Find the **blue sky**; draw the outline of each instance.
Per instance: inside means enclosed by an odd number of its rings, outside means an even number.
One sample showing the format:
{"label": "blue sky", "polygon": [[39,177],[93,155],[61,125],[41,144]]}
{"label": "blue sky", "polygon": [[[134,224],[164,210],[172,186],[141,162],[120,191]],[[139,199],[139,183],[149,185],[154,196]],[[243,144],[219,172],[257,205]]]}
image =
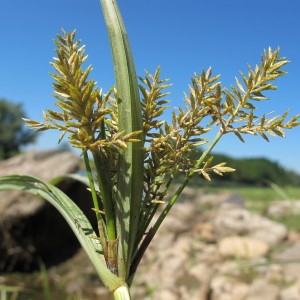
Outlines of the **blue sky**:
{"label": "blue sky", "polygon": [[[247,73],[247,63],[254,65],[259,62],[263,49],[280,47],[282,55],[292,62],[285,69],[290,73],[276,82],[280,89],[269,94],[271,100],[258,105],[258,113],[274,112],[281,115],[285,109],[290,109],[290,116],[300,113],[299,97],[300,73],[300,38],[298,33],[300,26],[300,0],[279,1],[269,0],[255,0],[243,2],[236,0],[225,1],[221,0],[212,1],[190,0],[185,1],[155,0],[150,1],[140,0],[118,0],[130,40],[138,75],[143,75],[145,68],[152,73],[159,64],[162,70],[162,77],[169,78],[173,85],[170,89],[171,107],[182,106],[183,92],[188,90],[188,85],[193,74],[211,66],[215,74],[222,74],[221,80],[226,87],[233,83],[240,70]],[[51,95],[53,91],[49,74],[52,70],[49,63],[54,55],[54,45],[52,41],[62,28],[68,31],[77,30],[77,36],[86,46],[86,52],[94,69],[92,76],[105,91],[113,85],[114,81],[108,39],[99,1],[71,0],[29,1],[11,0],[0,2],[0,32],[1,36],[0,77],[0,97],[17,103],[21,102],[28,117],[37,120],[42,120],[42,111],[49,108],[53,110],[55,100]],[[271,138],[270,144],[258,137],[247,137],[245,145],[234,137],[227,136],[216,146],[216,151],[237,157],[266,157],[300,173],[299,143],[300,127],[286,132],[287,138]],[[47,131],[40,136],[37,143],[33,147],[39,149],[56,148],[59,133]]]}

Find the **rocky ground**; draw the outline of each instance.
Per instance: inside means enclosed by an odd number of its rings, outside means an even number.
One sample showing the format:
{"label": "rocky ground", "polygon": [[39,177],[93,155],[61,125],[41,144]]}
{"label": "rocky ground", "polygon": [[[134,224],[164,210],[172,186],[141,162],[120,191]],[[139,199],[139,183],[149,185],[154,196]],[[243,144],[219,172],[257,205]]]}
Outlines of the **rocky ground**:
{"label": "rocky ground", "polygon": [[[194,189],[188,189],[183,196],[185,201],[177,203],[161,228],[147,252],[138,270],[132,289],[133,299],[194,300],[295,300],[300,299],[300,235],[296,232],[289,232],[285,226],[271,220],[272,216],[295,213],[300,202],[283,202],[274,203],[268,210],[265,216],[245,210],[243,199],[237,194],[226,193],[214,194],[205,194]],[[96,299],[107,300],[112,299],[100,284],[92,267],[89,263],[84,253],[80,250],[71,258],[65,262],[50,268],[47,273],[39,272],[32,274],[0,274],[0,284],[22,287],[17,299],[43,299],[47,294],[47,281],[50,286],[50,299]]]}
{"label": "rocky ground", "polygon": [[[300,200],[288,201],[272,203],[263,214],[251,212],[245,208],[243,200],[240,195],[225,192],[217,194],[205,194],[200,190],[188,188],[165,221],[149,248],[138,270],[132,289],[133,299],[194,300],[295,300],[300,299],[300,232],[290,232],[283,224],[271,220],[275,217],[288,217],[294,214],[300,215]],[[70,228],[64,229],[58,214],[43,202],[25,195],[12,192],[5,192],[1,194],[0,211],[0,271],[0,300],[5,299],[5,289],[11,289],[10,299],[27,300],[55,299],[59,300],[74,299],[83,300],[95,299],[108,300],[112,298],[101,285],[83,250],[76,251],[78,243],[70,238]],[[30,152],[0,163],[0,175],[13,174],[30,174],[48,180],[58,175],[68,172],[77,172],[80,160],[69,153],[45,152],[46,153]],[[76,183],[67,181],[61,187],[87,214],[91,212],[85,189]],[[42,261],[49,266],[48,270],[31,273],[2,273],[8,269],[29,270],[35,256],[42,257]]]}

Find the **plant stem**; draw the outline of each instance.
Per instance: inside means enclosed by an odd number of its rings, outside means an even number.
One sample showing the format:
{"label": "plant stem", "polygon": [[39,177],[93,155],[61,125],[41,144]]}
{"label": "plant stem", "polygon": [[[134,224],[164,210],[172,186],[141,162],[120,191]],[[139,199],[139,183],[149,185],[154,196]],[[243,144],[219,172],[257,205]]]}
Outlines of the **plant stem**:
{"label": "plant stem", "polygon": [[87,152],[84,152],[83,156],[88,178],[92,196],[93,204],[96,214],[97,222],[99,222],[101,218],[99,211],[99,206],[97,194],[94,183],[93,176],[91,169],[89,160]]}
{"label": "plant stem", "polygon": [[109,166],[106,157],[102,157],[105,155],[99,152],[102,150],[92,152],[94,160],[98,178],[99,182],[99,187],[101,194],[105,215],[107,235],[108,240],[113,241],[117,239],[116,232],[115,216],[112,198],[112,187],[111,180],[109,176]]}
{"label": "plant stem", "polygon": [[122,286],[118,288],[114,291],[113,295],[114,293],[114,299],[117,300],[130,300],[131,298],[128,287],[126,286]]}
{"label": "plant stem", "polygon": [[[141,220],[139,224],[139,228],[136,243],[136,253],[138,250],[138,246],[142,239],[145,233],[157,210],[160,205],[161,204],[154,204],[156,205],[152,205],[149,210],[146,211],[142,216]],[[164,196],[169,188],[174,178],[173,174],[169,179],[165,186],[165,187],[159,199],[162,200]]]}

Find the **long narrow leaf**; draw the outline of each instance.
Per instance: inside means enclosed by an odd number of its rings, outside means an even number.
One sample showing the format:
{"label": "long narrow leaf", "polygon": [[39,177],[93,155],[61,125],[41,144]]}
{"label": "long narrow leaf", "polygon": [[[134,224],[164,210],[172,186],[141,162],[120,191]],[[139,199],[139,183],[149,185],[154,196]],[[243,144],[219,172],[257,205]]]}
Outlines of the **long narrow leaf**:
{"label": "long narrow leaf", "polygon": [[[119,239],[118,258],[119,276],[126,280],[128,274],[135,242],[140,210],[143,187],[143,137],[141,133],[139,137],[141,142],[128,143],[128,149],[120,151],[118,170],[118,177],[116,203],[116,225]],[[118,102],[118,121],[119,131],[125,134],[130,134],[137,131],[142,132],[142,114],[137,77],[127,35],[123,21],[116,2],[111,0],[100,0],[109,35],[114,65]]]}
{"label": "long narrow leaf", "polygon": [[29,176],[10,175],[8,176],[0,177],[0,190],[18,190],[27,192],[41,197],[51,203],[57,209],[67,222],[75,234],[81,245],[86,252],[101,279],[108,289],[113,291],[124,284],[121,279],[112,273],[106,266],[105,262],[101,253],[102,249],[98,240],[91,237],[96,237],[96,235],[90,223],[84,214],[80,209],[69,197],[56,187],[39,179]]}

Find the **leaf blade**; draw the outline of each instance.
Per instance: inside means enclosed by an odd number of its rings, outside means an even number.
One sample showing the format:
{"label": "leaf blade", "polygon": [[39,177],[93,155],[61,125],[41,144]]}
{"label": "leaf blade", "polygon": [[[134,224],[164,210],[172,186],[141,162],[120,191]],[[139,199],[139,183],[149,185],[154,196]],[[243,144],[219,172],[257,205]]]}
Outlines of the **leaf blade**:
{"label": "leaf blade", "polygon": [[39,179],[29,176],[12,175],[0,177],[0,191],[7,190],[16,190],[25,191],[34,195],[40,196],[44,199],[49,202],[57,209],[67,222],[79,241],[81,245],[86,252],[103,283],[112,291],[113,291],[124,284],[122,280],[112,273],[106,266],[103,257],[100,253],[102,250],[100,243],[95,239],[91,238],[90,236],[96,235],[89,221],[80,209],[69,197],[56,187]]}

